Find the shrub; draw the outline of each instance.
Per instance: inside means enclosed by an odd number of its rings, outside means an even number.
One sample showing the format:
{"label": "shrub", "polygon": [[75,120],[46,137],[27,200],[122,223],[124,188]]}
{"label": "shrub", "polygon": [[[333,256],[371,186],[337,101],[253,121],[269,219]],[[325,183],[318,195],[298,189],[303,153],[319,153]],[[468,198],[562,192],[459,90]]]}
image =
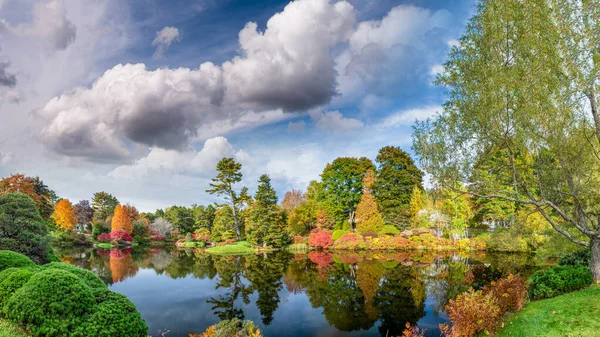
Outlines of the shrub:
{"label": "shrub", "polygon": [[496,299],[491,293],[485,294],[481,291],[474,291],[470,291],[459,295],[455,300],[451,300],[445,308],[446,313],[451,320],[453,326],[444,325],[440,326],[443,336],[452,337],[471,337],[478,333],[490,334],[499,322],[501,317],[500,310]]}
{"label": "shrub", "polygon": [[365,238],[376,238],[378,237],[377,233],[373,232],[366,232],[361,235]]}
{"label": "shrub", "polygon": [[238,318],[234,318],[230,320],[224,320],[217,324],[209,327],[207,329],[204,333],[200,334],[190,334],[189,337],[262,337],[261,331],[255,326],[253,322],[248,320],[242,321]]}
{"label": "shrub", "polygon": [[136,236],[134,237],[132,242],[137,244],[140,245],[144,245],[149,243],[150,241],[150,239],[146,237],[140,236]]}
{"label": "shrub", "polygon": [[236,242],[238,240],[235,238],[231,238],[233,239],[229,239],[219,243],[218,246],[225,246],[230,245]]}
{"label": "shrub", "polygon": [[92,226],[92,236],[96,238],[103,233],[109,233],[110,230],[101,223],[94,223]]}
{"label": "shrub", "polygon": [[194,233],[195,235],[195,239],[201,241],[210,241],[210,232],[208,229],[204,228],[199,228],[201,229],[197,229]]}
{"label": "shrub", "polygon": [[391,225],[386,225],[382,227],[382,228],[379,232],[380,235],[386,234],[389,235],[396,235],[400,234],[400,230],[398,230],[395,226]]}
{"label": "shrub", "polygon": [[519,275],[508,274],[509,275],[496,281],[494,281],[483,289],[484,293],[490,293],[496,299],[500,312],[501,316],[510,311],[518,311],[522,309],[527,293],[527,286],[525,280]]}
{"label": "shrub", "polygon": [[329,232],[322,230],[314,232],[311,232],[310,236],[309,234],[308,245],[311,247],[318,248],[322,248],[324,249],[330,247],[333,243],[332,235]]}
{"label": "shrub", "polygon": [[103,233],[99,235],[98,234],[97,241],[100,242],[110,242],[112,240],[110,234],[108,233]]}
{"label": "shrub", "polygon": [[26,269],[11,268],[6,270],[11,272],[0,281],[0,308],[3,302],[7,300],[13,293],[19,289],[35,274],[31,271]]}
{"label": "shrub", "polygon": [[187,233],[185,236],[184,241],[187,242],[193,242],[194,240],[194,238],[193,238],[191,233]]}
{"label": "shrub", "polygon": [[569,265],[573,266],[578,265],[589,266],[591,256],[590,249],[586,248],[577,252],[571,253],[564,256],[559,260],[558,265]]}
{"label": "shrub", "polygon": [[31,259],[24,255],[19,253],[7,250],[0,250],[0,271],[12,267],[18,268],[23,267],[32,267],[36,265]]}
{"label": "shrub", "polygon": [[164,237],[160,235],[152,235],[150,239],[153,241],[165,241],[165,237]]}
{"label": "shrub", "polygon": [[105,283],[95,274],[88,270],[80,268],[76,266],[59,262],[55,262],[41,266],[42,270],[53,269],[58,269],[67,271],[71,273],[79,278],[91,288],[105,289],[106,287]]}
{"label": "shrub", "polygon": [[411,241],[401,236],[397,235],[398,236],[384,236],[376,238],[371,240],[367,240],[366,242],[368,249],[375,250],[401,250],[411,248]]}
{"label": "shrub", "polygon": [[295,244],[304,244],[306,240],[305,237],[301,236],[293,236],[292,239],[292,243]]}
{"label": "shrub", "polygon": [[332,234],[332,238],[335,242],[336,241],[342,236],[345,234],[350,233],[349,231],[341,230],[335,230]]}
{"label": "shrub", "polygon": [[3,310],[4,315],[13,322],[24,325],[33,335],[44,336],[65,336],[81,323],[81,318],[91,312],[95,303],[91,290],[84,282],[74,275],[64,270],[54,269],[48,269],[33,275],[26,284],[14,293],[5,303]]}
{"label": "shrub", "polygon": [[592,283],[593,279],[590,270],[582,265],[578,264],[574,266],[566,265],[557,265],[545,270],[538,271],[531,276],[529,280],[530,284],[529,292],[529,296],[533,299],[551,298],[561,294],[566,293],[584,288]]}
{"label": "shrub", "polygon": [[359,250],[366,249],[367,245],[362,235],[354,233],[345,234],[336,241],[335,242],[333,248],[336,249],[355,250]]}
{"label": "shrub", "polygon": [[139,219],[134,221],[133,222],[133,229],[132,236],[134,237],[138,236],[143,237],[147,237],[149,234],[148,222],[144,219]]}
{"label": "shrub", "polygon": [[132,238],[130,234],[126,231],[122,229],[118,229],[113,231],[110,233],[110,238],[113,240],[123,241],[130,242],[132,241]]}
{"label": "shrub", "polygon": [[77,328],[74,335],[79,336],[109,337],[118,336],[146,336],[148,328],[146,324],[136,309],[135,305],[124,296],[106,289],[102,289],[94,292],[95,298],[97,303],[92,314]]}
{"label": "shrub", "polygon": [[40,214],[34,201],[29,197],[21,193],[10,192],[0,196],[0,246],[4,249],[20,253],[28,257],[34,262],[40,264],[48,262],[51,251],[49,239],[47,235],[48,231],[46,223]]}

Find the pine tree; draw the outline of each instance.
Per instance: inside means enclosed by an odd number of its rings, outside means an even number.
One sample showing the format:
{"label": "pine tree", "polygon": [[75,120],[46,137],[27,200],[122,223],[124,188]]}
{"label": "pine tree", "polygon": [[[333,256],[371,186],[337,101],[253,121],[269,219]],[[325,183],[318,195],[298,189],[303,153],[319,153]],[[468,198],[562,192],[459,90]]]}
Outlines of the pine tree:
{"label": "pine tree", "polygon": [[129,215],[124,207],[119,204],[115,207],[114,214],[112,219],[112,223],[111,230],[114,231],[120,229],[124,230],[130,234],[133,232],[133,226],[130,219]]}
{"label": "pine tree", "polygon": [[246,236],[249,241],[256,245],[270,245],[280,247],[287,242],[287,234],[285,230],[285,222],[283,218],[282,212],[277,205],[277,196],[275,191],[271,185],[271,180],[268,175],[262,175],[259,179],[258,189],[253,203],[250,209]]}
{"label": "pine tree", "polygon": [[62,199],[55,205],[54,210],[52,217],[55,221],[57,227],[66,230],[74,230],[77,223],[77,219],[75,216],[75,211],[71,202],[67,199]]}
{"label": "pine tree", "polygon": [[371,189],[375,181],[375,173],[370,169],[365,175],[362,182],[363,186],[363,191],[361,199],[356,210],[356,230],[361,233],[370,232],[379,232],[385,224],[382,216],[378,209],[378,206],[375,198],[372,193]]}
{"label": "pine tree", "polygon": [[241,169],[242,165],[238,163],[232,158],[222,158],[220,162],[217,165],[217,169],[218,173],[216,177],[212,179],[213,183],[210,183],[211,189],[205,191],[208,193],[223,196],[228,202],[231,207],[234,223],[234,227],[238,240],[241,240],[241,232],[239,215],[241,206],[246,198],[246,188],[243,187],[239,195],[233,190],[233,185],[241,181],[242,177]]}

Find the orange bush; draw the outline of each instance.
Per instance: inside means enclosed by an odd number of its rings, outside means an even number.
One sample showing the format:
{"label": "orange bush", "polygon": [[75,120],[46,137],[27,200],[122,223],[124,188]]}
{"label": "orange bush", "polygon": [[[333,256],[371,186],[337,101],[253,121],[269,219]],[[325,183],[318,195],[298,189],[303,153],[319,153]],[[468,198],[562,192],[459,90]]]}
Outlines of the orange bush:
{"label": "orange bush", "polygon": [[443,336],[450,337],[471,337],[480,332],[491,333],[501,319],[501,313],[496,298],[490,293],[486,294],[482,291],[474,291],[471,289],[470,291],[459,295],[455,300],[451,300],[445,308],[446,313],[451,320],[453,326],[445,325],[439,325]]}
{"label": "orange bush", "polygon": [[115,231],[119,229],[123,229],[130,234],[133,232],[133,226],[125,208],[119,204],[115,208],[111,226],[111,231]]}
{"label": "orange bush", "polygon": [[401,337],[424,337],[424,334],[425,330],[422,330],[417,327],[412,327],[410,323],[406,323],[406,328],[403,333]]}
{"label": "orange bush", "polygon": [[488,293],[495,297],[500,311],[500,315],[504,315],[507,311],[517,311],[521,310],[528,292],[526,282],[520,275],[509,274],[509,275],[496,281],[485,287],[484,286],[483,293]]}
{"label": "orange bush", "polygon": [[362,235],[354,233],[348,233],[343,235],[337,240],[335,242],[333,246],[334,249],[355,250],[362,250],[367,248],[367,245]]}

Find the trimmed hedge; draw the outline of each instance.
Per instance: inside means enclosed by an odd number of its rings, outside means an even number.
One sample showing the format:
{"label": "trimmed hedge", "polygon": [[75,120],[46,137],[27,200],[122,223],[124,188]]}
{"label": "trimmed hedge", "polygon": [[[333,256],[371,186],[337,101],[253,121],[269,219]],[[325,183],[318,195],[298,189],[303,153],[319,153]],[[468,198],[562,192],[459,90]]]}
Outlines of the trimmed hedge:
{"label": "trimmed hedge", "polygon": [[41,266],[42,270],[53,269],[58,269],[67,271],[73,274],[86,283],[89,287],[94,288],[99,288],[103,289],[107,287],[105,284],[97,275],[90,271],[85,269],[80,268],[76,266],[59,262],[54,262]]}
{"label": "trimmed hedge", "polygon": [[26,256],[19,253],[7,250],[0,250],[0,271],[4,271],[2,270],[13,267],[19,268],[26,267],[33,267],[37,265],[30,259]]}
{"label": "trimmed hedge", "polygon": [[11,296],[27,282],[35,274],[31,271],[26,269],[11,268],[2,272],[11,271],[5,274],[5,277],[0,282],[0,305],[7,299]]}
{"label": "trimmed hedge", "polygon": [[529,294],[532,299],[538,299],[555,297],[561,294],[570,292],[584,288],[591,284],[593,280],[590,270],[582,265],[578,264],[574,266],[564,265],[558,265],[548,269],[538,271],[531,276],[529,280],[530,284],[529,290]]}

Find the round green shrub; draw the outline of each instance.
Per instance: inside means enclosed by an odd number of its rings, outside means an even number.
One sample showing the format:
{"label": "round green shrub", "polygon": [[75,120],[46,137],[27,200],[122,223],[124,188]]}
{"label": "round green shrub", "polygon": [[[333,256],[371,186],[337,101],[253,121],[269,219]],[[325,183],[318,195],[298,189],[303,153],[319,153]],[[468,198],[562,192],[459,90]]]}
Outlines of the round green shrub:
{"label": "round green shrub", "polygon": [[349,231],[341,230],[336,230],[332,233],[332,237],[333,241],[336,241],[345,234],[350,233]]}
{"label": "round green shrub", "polygon": [[8,270],[12,271],[0,282],[0,308],[4,301],[5,301],[11,296],[27,282],[34,274],[32,271],[25,269],[9,268],[2,273]]}
{"label": "round green shrub", "polygon": [[13,294],[5,303],[3,310],[4,316],[13,322],[25,326],[34,336],[57,337],[69,336],[70,332],[80,325],[84,317],[95,309],[95,299],[89,286],[82,280],[73,274],[65,270],[51,268],[37,273],[31,277],[27,283]]}
{"label": "round green shrub", "polygon": [[145,322],[141,317],[134,304],[121,294],[113,292],[107,289],[97,289],[93,291],[97,304],[92,314],[88,316],[84,322],[76,329],[72,336],[75,337],[111,337],[115,336],[132,337],[147,336],[148,328]]}
{"label": "round green shrub", "polygon": [[531,276],[529,280],[529,294],[530,298],[535,299],[549,298],[584,288],[592,283],[593,278],[589,269],[582,265],[578,264],[574,266],[566,265],[564,266],[558,265],[548,269],[538,271]]}
{"label": "round green shrub", "polygon": [[0,271],[12,267],[20,268],[23,267],[32,267],[36,265],[31,259],[26,256],[19,253],[7,250],[0,250]]}
{"label": "round green shrub", "polygon": [[588,248],[572,253],[566,255],[561,258],[558,263],[560,265],[569,265],[573,266],[579,264],[585,266],[589,266],[591,257],[591,253],[589,248]]}
{"label": "round green shrub", "polygon": [[79,278],[86,283],[89,287],[94,288],[106,288],[105,284],[97,275],[90,271],[85,269],[80,268],[76,266],[59,262],[54,262],[41,266],[42,270],[52,269],[58,269],[67,271],[73,274]]}
{"label": "round green shrub", "polygon": [[395,227],[396,226],[390,225],[387,225],[383,226],[379,233],[381,235],[396,235],[400,234],[400,230]]}

